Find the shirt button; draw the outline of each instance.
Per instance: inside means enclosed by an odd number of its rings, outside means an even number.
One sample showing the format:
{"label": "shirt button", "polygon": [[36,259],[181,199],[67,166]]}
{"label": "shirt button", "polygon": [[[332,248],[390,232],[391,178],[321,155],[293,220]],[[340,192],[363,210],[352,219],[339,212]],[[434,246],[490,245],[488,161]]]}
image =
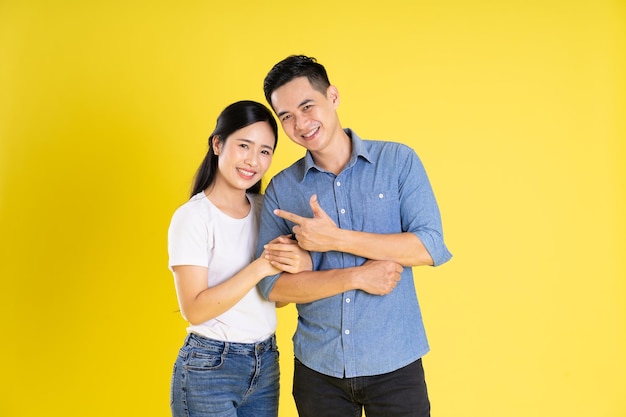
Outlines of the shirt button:
{"label": "shirt button", "polygon": [[350,303],[351,301],[351,299],[350,298],[346,298],[345,302],[346,300],[346,303]]}
{"label": "shirt button", "polygon": [[345,209],[341,209],[340,212],[341,214],[345,214]]}
{"label": "shirt button", "polygon": [[378,195],[379,199],[382,199],[384,197],[383,193],[381,193]]}
{"label": "shirt button", "polygon": [[347,335],[351,334],[350,333],[350,330],[347,329],[343,332]]}
{"label": "shirt button", "polygon": [[340,187],[341,186],[341,182],[339,181],[336,182],[337,187]]}

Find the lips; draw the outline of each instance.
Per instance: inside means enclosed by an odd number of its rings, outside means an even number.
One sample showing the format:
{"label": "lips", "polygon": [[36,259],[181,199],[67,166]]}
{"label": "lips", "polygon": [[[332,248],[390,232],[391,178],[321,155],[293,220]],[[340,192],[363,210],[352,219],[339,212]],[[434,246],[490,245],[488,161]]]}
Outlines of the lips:
{"label": "lips", "polygon": [[240,168],[237,168],[238,173],[243,177],[247,179],[252,179],[256,174],[256,172],[252,171],[245,170]]}
{"label": "lips", "polygon": [[307,140],[311,139],[312,138],[319,132],[320,127],[318,126],[316,127],[307,133],[302,135],[301,136],[301,137]]}

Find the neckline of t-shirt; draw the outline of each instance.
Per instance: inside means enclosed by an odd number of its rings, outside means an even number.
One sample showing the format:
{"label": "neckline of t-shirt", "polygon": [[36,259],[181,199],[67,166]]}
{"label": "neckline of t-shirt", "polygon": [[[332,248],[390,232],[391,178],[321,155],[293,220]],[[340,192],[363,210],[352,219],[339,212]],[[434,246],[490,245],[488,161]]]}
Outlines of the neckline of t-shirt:
{"label": "neckline of t-shirt", "polygon": [[230,221],[236,222],[245,221],[249,219],[252,215],[254,211],[254,200],[251,196],[246,193],[246,197],[249,203],[250,203],[250,207],[249,211],[246,216],[239,218],[231,216],[225,213],[220,209],[202,192],[204,198],[211,208],[214,211],[219,214],[221,218],[227,219]]}

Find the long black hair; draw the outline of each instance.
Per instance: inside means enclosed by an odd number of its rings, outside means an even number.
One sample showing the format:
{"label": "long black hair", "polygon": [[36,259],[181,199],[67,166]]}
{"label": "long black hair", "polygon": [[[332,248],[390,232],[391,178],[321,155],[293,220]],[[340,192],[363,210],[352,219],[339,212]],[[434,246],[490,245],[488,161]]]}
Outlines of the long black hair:
{"label": "long black hair", "polygon": [[[203,191],[212,184],[215,179],[218,168],[218,160],[219,156],[215,154],[212,143],[214,137],[217,136],[222,143],[225,143],[228,137],[234,132],[245,127],[257,122],[267,122],[272,129],[275,138],[274,149],[276,148],[278,137],[278,130],[276,121],[268,108],[262,104],[254,101],[246,100],[242,100],[234,103],[226,107],[220,114],[217,119],[216,127],[209,137],[208,144],[208,151],[196,173],[194,178],[191,196]],[[246,191],[250,193],[257,194],[261,192],[261,180]]]}

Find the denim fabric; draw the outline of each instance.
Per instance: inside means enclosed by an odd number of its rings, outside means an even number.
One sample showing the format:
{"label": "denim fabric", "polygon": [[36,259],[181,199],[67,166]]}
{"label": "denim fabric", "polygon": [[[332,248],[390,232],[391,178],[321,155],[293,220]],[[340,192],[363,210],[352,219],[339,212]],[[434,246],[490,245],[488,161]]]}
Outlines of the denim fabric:
{"label": "denim fabric", "polygon": [[[444,243],[439,209],[426,172],[419,158],[411,148],[399,143],[362,140],[350,129],[345,130],[352,140],[352,155],[346,167],[337,175],[317,167],[309,153],[290,167],[276,175],[267,187],[261,217],[257,254],[263,252],[263,245],[278,235],[291,233],[294,224],[273,214],[273,210],[278,208],[312,218],[309,200],[312,194],[317,194],[320,205],[340,228],[380,234],[408,232],[417,234],[432,257],[436,266],[449,260],[452,256]],[[359,290],[350,291],[310,303],[297,305],[299,315],[298,324],[294,338],[294,353],[306,366],[324,374],[336,377],[350,377],[376,375],[390,372],[412,363],[428,352],[429,348],[414,284],[412,267],[404,267],[400,284],[389,294],[384,296],[372,295]],[[333,252],[311,253],[315,270],[354,267],[364,263],[366,259],[347,253]],[[263,279],[258,285],[266,299],[278,276]]]}
{"label": "denim fabric", "polygon": [[222,417],[276,417],[278,413],[279,385],[279,368],[278,359],[279,355],[274,336],[262,342],[248,344],[223,342],[205,338],[195,334],[189,334],[180,350],[174,366],[171,388],[171,408],[173,417],[199,417],[203,416]]}
{"label": "denim fabric", "polygon": [[421,358],[407,366],[390,373],[366,377],[344,378],[335,378],[318,373],[306,367],[295,358],[293,394],[300,417],[360,417],[364,409],[366,417],[430,417],[430,406]]}

